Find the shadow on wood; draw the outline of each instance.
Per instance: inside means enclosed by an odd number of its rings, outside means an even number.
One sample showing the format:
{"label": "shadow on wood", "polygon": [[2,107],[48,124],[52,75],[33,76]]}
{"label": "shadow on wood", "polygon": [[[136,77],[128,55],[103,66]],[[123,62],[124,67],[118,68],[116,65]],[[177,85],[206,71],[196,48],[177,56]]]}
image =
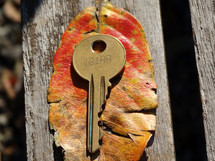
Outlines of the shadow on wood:
{"label": "shadow on wood", "polygon": [[32,20],[33,20],[34,17],[41,4],[43,3],[43,0],[30,0],[32,1],[26,0],[22,0],[21,6],[22,20],[22,26],[26,25],[26,24]]}

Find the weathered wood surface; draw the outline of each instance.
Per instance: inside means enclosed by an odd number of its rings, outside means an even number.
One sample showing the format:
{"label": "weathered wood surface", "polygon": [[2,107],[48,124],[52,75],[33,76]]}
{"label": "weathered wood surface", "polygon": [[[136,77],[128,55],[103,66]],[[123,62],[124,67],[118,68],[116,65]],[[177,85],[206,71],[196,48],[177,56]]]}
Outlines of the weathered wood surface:
{"label": "weathered wood surface", "polygon": [[[23,56],[25,73],[24,71],[25,94],[26,114],[26,123],[27,145],[28,161],[37,160],[54,161],[53,143],[53,136],[50,132],[48,124],[48,114],[49,106],[47,103],[47,90],[52,72],[52,66],[54,54],[60,41],[60,38],[66,27],[76,14],[88,6],[96,5],[94,0],[77,0],[73,1],[65,0],[60,0],[56,1],[52,0],[23,0],[22,3],[23,39]],[[142,23],[144,27],[155,66],[155,75],[158,86],[159,106],[157,110],[158,120],[157,118],[158,124],[153,144],[146,151],[151,160],[162,161],[175,161],[170,107],[169,103],[168,88],[164,51],[160,12],[159,0],[136,0],[135,2],[132,0],[112,0],[113,4],[123,8],[130,12]]]}
{"label": "weathered wood surface", "polygon": [[214,161],[215,159],[215,116],[215,59],[215,4],[214,0],[190,0],[190,4],[192,21],[194,41],[195,47],[197,66],[199,75],[200,87],[201,97],[202,99],[203,115],[207,148],[208,161]]}

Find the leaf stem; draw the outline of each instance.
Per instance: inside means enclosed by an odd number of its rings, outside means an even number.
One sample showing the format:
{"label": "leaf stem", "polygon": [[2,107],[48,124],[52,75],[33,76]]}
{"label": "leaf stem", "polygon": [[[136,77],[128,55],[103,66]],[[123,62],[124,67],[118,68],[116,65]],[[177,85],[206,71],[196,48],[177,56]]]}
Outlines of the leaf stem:
{"label": "leaf stem", "polygon": [[100,33],[100,13],[102,5],[103,0],[96,0],[96,14],[95,12],[97,19],[97,33]]}

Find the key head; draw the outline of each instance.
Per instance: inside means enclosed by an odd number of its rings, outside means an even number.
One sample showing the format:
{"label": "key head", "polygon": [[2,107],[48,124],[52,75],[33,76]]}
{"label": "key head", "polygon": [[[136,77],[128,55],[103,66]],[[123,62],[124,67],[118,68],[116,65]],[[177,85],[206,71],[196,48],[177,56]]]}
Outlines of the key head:
{"label": "key head", "polygon": [[124,48],[120,41],[114,37],[107,35],[102,34],[98,34],[86,38],[79,43],[76,48],[73,55],[73,64],[74,68],[79,75],[83,78],[87,80],[90,80],[92,75],[96,78],[103,76],[107,77],[106,78],[106,79],[110,79],[117,75],[122,69],[125,63],[126,59],[126,53]]}

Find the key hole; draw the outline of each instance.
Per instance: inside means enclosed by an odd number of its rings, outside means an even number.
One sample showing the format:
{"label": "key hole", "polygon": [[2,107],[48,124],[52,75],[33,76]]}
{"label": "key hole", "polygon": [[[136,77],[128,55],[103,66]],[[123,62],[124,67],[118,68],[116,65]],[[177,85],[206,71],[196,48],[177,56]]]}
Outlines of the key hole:
{"label": "key hole", "polygon": [[106,48],[107,45],[106,44],[103,40],[97,40],[93,42],[92,47],[93,52],[98,53],[99,53],[103,52]]}

